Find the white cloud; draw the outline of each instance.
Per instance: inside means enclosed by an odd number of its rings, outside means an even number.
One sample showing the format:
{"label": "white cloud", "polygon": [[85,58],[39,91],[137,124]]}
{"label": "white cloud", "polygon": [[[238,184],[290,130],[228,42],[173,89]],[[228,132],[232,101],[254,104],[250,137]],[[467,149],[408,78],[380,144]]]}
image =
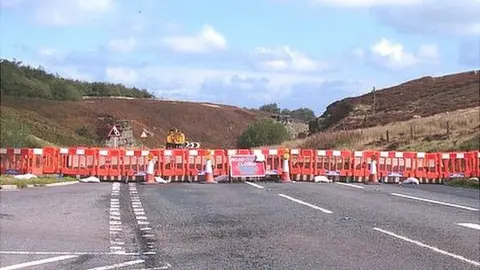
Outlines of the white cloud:
{"label": "white cloud", "polygon": [[128,85],[131,85],[138,82],[139,76],[139,75],[135,70],[123,67],[107,67],[106,72],[106,76],[108,80],[116,83],[120,83]]}
{"label": "white cloud", "polygon": [[44,24],[54,26],[70,26],[76,24],[90,22],[94,19],[100,18],[103,15],[111,11],[115,8],[116,0],[45,0],[41,1],[35,0],[6,0],[8,1],[2,0],[2,7],[6,5],[8,7],[19,8],[22,12],[26,12],[38,22]]}
{"label": "white cloud", "polygon": [[400,6],[413,5],[422,2],[422,0],[365,0],[311,0],[313,3],[339,7],[363,7],[386,6]]}
{"label": "white cloud", "polygon": [[426,34],[480,35],[480,18],[478,10],[480,10],[480,0],[380,0],[310,0],[315,4],[335,7],[340,8],[368,8],[384,23],[389,25],[401,31]]}
{"label": "white cloud", "polygon": [[81,72],[77,67],[71,66],[65,66],[57,69],[57,73],[66,78],[67,78],[84,81],[93,81],[93,77],[92,75],[85,72]]}
{"label": "white cloud", "polygon": [[253,51],[254,63],[255,67],[261,70],[270,71],[275,71],[306,72],[317,71],[327,68],[326,64],[316,60],[310,58],[306,55],[297,51],[293,50],[287,46],[272,48],[258,47]]}
{"label": "white cloud", "polygon": [[216,31],[212,26],[208,25],[204,25],[201,31],[194,35],[172,36],[166,37],[162,39],[162,43],[163,43],[174,51],[181,53],[190,53],[197,54],[206,53],[214,51],[223,50],[227,48],[227,43],[226,39],[223,34]]}
{"label": "white cloud", "polygon": [[110,49],[110,50],[118,52],[129,52],[133,50],[136,46],[137,42],[136,38],[132,37],[128,37],[130,38],[123,38],[111,40],[108,45]]}
{"label": "white cloud", "polygon": [[395,70],[415,66],[420,64],[433,63],[438,61],[439,55],[437,46],[433,44],[423,44],[419,46],[417,53],[411,52],[406,49],[404,45],[399,42],[383,38],[373,44],[369,51],[367,51],[360,49],[356,49],[354,52],[360,59],[367,58],[367,60],[374,62],[375,64],[384,68]]}
{"label": "white cloud", "polygon": [[0,7],[3,8],[13,7],[17,6],[23,2],[23,0],[1,0],[0,3]]}
{"label": "white cloud", "polygon": [[420,45],[418,52],[418,57],[422,59],[437,59],[439,56],[438,47],[434,44],[422,44],[424,45]]}

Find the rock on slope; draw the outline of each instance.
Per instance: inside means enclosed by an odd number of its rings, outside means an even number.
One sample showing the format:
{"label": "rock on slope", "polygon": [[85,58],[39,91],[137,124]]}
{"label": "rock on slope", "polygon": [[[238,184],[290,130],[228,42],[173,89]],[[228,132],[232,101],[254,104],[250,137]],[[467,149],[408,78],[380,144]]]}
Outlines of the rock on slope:
{"label": "rock on slope", "polygon": [[424,77],[401,84],[400,85],[376,91],[376,100],[375,113],[373,116],[373,94],[369,93],[358,97],[353,97],[334,102],[328,106],[325,112],[318,120],[323,130],[334,130],[363,128],[411,119],[415,116],[425,117],[444,112],[448,112],[462,109],[480,106],[480,72],[470,71],[439,77]]}

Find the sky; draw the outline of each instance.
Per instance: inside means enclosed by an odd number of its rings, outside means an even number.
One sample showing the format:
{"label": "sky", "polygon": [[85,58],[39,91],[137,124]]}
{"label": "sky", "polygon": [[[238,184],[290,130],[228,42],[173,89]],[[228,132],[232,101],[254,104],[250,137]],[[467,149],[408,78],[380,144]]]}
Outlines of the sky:
{"label": "sky", "polygon": [[343,98],[369,92],[374,87],[380,89],[424,76],[437,76],[476,69],[480,69],[480,0],[250,0],[236,1],[214,0],[0,0],[1,10],[0,18],[1,58],[19,60],[36,67],[41,66],[48,71],[65,77],[89,81],[107,81],[146,89],[161,98],[170,99],[214,102],[252,108],[273,102],[284,108],[308,107],[320,115],[330,103]]}

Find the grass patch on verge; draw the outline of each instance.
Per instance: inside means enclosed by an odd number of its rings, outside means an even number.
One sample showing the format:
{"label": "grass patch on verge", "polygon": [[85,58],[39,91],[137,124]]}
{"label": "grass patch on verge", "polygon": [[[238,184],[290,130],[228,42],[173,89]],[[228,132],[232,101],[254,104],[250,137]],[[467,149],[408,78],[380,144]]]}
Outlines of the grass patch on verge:
{"label": "grass patch on verge", "polygon": [[4,175],[0,176],[0,185],[15,185],[19,188],[24,188],[28,186],[26,185],[43,185],[57,183],[68,182],[77,181],[77,179],[70,177],[59,178],[53,177],[44,176],[36,178],[28,179],[17,179],[12,176],[7,176]]}
{"label": "grass patch on verge", "polygon": [[449,186],[458,187],[469,188],[476,189],[480,189],[480,182],[472,180],[470,180],[467,178],[463,178],[459,179],[455,179],[447,181],[446,181],[445,185]]}

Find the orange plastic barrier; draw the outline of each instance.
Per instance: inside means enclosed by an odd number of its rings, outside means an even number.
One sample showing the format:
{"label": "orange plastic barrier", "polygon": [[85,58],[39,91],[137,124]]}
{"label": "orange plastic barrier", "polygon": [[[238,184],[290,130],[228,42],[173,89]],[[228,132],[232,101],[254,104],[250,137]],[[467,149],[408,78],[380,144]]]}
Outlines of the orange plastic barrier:
{"label": "orange plastic barrier", "polygon": [[207,154],[211,156],[214,176],[229,175],[229,156],[237,154],[264,154],[268,174],[282,175],[282,162],[285,154],[290,153],[289,168],[292,180],[303,181],[312,181],[315,175],[322,175],[335,178],[342,181],[352,178],[353,181],[363,181],[370,175],[370,164],[375,155],[378,165],[378,177],[384,182],[391,182],[396,183],[410,177],[416,177],[423,183],[441,183],[444,179],[460,177],[480,177],[480,151],[441,153],[374,151],[324,150],[271,148],[253,149],[144,149],[127,149],[74,147],[68,148],[44,147],[46,148],[0,148],[0,174],[17,174],[32,173],[37,175],[48,174],[60,174],[80,177],[93,175],[105,180],[117,180],[124,179],[133,180],[136,176],[146,172],[149,160],[153,159],[155,175],[174,181],[199,181],[198,176],[204,172],[207,158]]}
{"label": "orange plastic barrier", "polygon": [[421,182],[430,182],[431,179],[434,183],[440,178],[439,163],[439,157],[437,153],[432,153],[416,152],[415,157],[416,162],[414,170],[414,177],[418,178]]}
{"label": "orange plastic barrier", "polygon": [[314,179],[315,173],[315,162],[316,160],[315,155],[315,151],[311,149],[291,149],[290,154],[291,154],[290,165],[290,174],[292,175],[292,179],[296,181],[310,181]]}
{"label": "orange plastic barrier", "polygon": [[183,149],[167,149],[163,150],[160,150],[160,156],[158,161],[160,166],[159,165],[160,171],[160,175],[172,181],[181,181],[185,180],[187,164],[188,159],[187,158],[186,151]]}
{"label": "orange plastic barrier", "polygon": [[[352,159],[351,151],[343,150],[317,150],[316,157],[316,161],[315,174],[320,175],[338,177],[352,176],[354,174],[351,169]],[[363,176],[363,170],[362,172],[358,172],[359,176]]]}

